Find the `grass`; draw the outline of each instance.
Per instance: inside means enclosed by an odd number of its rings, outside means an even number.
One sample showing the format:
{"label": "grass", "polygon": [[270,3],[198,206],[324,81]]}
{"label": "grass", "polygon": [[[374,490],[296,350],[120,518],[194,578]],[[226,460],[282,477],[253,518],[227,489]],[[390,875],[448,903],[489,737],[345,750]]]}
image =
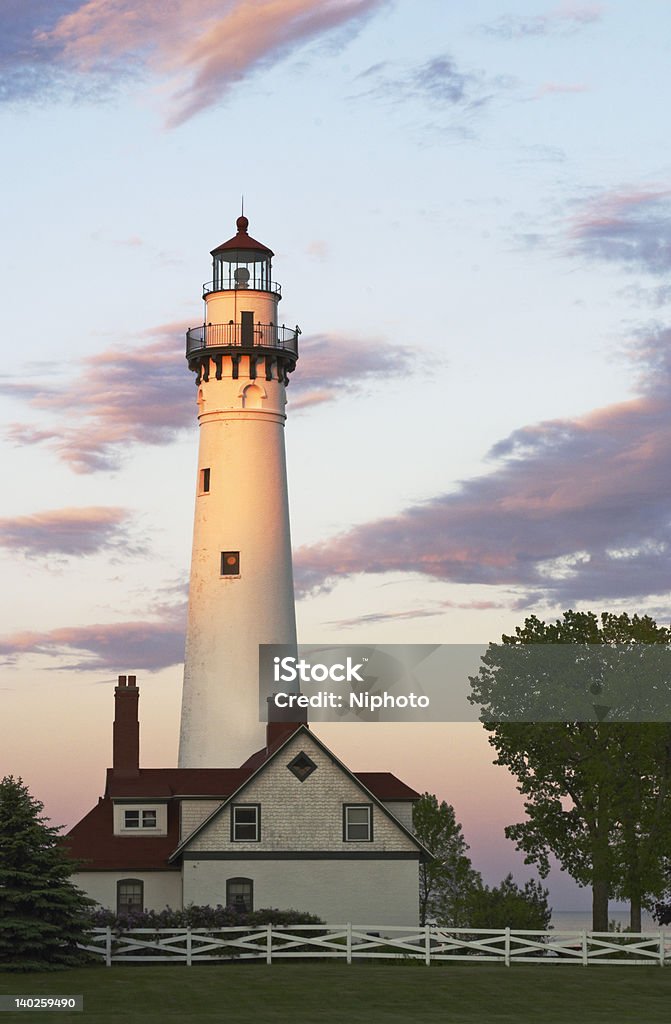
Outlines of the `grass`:
{"label": "grass", "polygon": [[74,1021],[80,1024],[187,1022],[225,1022],[229,1024],[385,1024],[490,1024],[565,1024],[574,1020],[584,1024],[653,1024],[671,1021],[671,970],[653,966],[514,965],[454,963],[427,968],[421,963],[344,964],[322,963],[239,964],[183,966],[95,967],[48,974],[0,974],[0,994],[84,994],[84,1013],[40,1012],[3,1013],[2,1024],[21,1017]]}

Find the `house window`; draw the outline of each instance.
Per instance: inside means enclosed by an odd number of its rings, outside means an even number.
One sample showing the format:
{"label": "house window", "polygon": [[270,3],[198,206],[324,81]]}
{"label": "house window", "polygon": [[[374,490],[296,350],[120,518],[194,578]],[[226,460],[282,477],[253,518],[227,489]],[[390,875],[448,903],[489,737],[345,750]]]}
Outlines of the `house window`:
{"label": "house window", "polygon": [[316,770],[317,766],[305,752],[301,751],[287,766],[294,776],[302,782],[306,779]]}
{"label": "house window", "polygon": [[142,912],[144,908],[144,894],[143,896],[144,883],[137,879],[130,878],[117,881],[117,914],[121,915],[125,915]]}
{"label": "house window", "polygon": [[124,829],[155,829],[157,826],[157,813],[155,809],[149,810],[128,810],[124,811]]}
{"label": "house window", "polygon": [[343,840],[353,842],[363,842],[372,841],[373,836],[372,821],[372,804],[357,804],[355,805],[344,805],[343,812]]}
{"label": "house window", "polygon": [[200,470],[199,479],[199,494],[205,494],[210,492],[210,468],[208,467]]}
{"label": "house window", "polygon": [[260,841],[260,804],[252,805],[236,805],[232,807],[231,830],[231,841],[250,842]]}
{"label": "house window", "polygon": [[240,575],[240,553],[236,551],[226,551],[221,553],[221,567],[220,572],[221,576],[232,575],[236,576]]}
{"label": "house window", "polygon": [[235,877],[226,880],[226,902],[227,908],[240,912],[251,912],[253,909],[253,880],[248,878],[239,877]]}

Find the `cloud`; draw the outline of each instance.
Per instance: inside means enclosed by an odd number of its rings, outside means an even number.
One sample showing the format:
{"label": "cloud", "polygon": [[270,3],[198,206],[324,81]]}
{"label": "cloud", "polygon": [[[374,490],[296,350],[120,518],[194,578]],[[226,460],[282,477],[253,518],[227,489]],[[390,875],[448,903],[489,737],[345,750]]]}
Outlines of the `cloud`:
{"label": "cloud", "polygon": [[606,193],[588,202],[572,221],[569,236],[574,250],[586,257],[619,264],[629,270],[641,270],[656,275],[667,275],[671,267],[671,189],[646,190],[625,190]]}
{"label": "cloud", "polygon": [[[56,425],[49,429],[18,423],[9,427],[9,438],[17,445],[45,443],[77,473],[116,469],[129,446],[141,444],[162,445],[169,443],[183,430],[195,425],[194,405],[190,400],[189,375],[184,363],[182,338],[185,324],[170,324],[145,333],[145,340],[135,347],[116,347],[86,358],[79,373],[62,386],[8,380],[0,381],[0,392],[26,400],[32,407],[57,417]],[[76,426],[71,426],[73,409],[77,411]]]}
{"label": "cloud", "polygon": [[417,364],[417,352],[405,346],[399,346],[373,339],[354,339],[341,336],[322,334],[301,339],[299,347],[299,361],[296,373],[292,376],[289,391],[290,408],[292,412],[335,400],[344,393],[359,393],[377,380],[406,376]]}
{"label": "cloud", "polygon": [[0,96],[11,100],[71,88],[74,82],[95,82],[109,90],[120,76],[151,76],[172,87],[170,125],[178,125],[205,108],[219,103],[231,88],[257,70],[268,68],[310,41],[341,31],[355,32],[366,19],[386,4],[387,0],[181,0],[159,3],[154,0],[23,0],[22,4],[12,0],[9,21],[9,36],[0,51]]}
{"label": "cloud", "polygon": [[509,40],[533,37],[544,37],[556,35],[563,36],[571,35],[601,20],[604,10],[602,4],[583,6],[577,6],[570,4],[565,4],[544,14],[523,16],[511,15],[503,15],[489,23],[480,25],[480,31],[487,35]]}
{"label": "cloud", "polygon": [[90,507],[86,508],[65,508],[21,516],[0,518],[0,546],[25,553],[30,556],[58,555],[63,556],[84,556],[111,549],[127,554],[136,554],[140,549],[130,539],[128,528],[129,512],[123,508],[107,507]]}
{"label": "cloud", "polygon": [[517,588],[521,603],[542,600],[565,606],[581,600],[645,598],[668,593],[671,576],[671,417],[671,329],[659,329],[640,340],[638,347],[639,397],[574,419],[548,421],[522,428],[496,445],[490,454],[496,465],[492,472],[464,482],[455,493],[444,493],[404,509],[396,515],[362,524],[327,541],[298,549],[294,561],[297,584],[303,594],[332,587],[339,579],[357,574],[410,573],[448,582],[485,584]]}
{"label": "cloud", "polygon": [[[163,445],[171,443],[183,430],[195,429],[196,418],[188,371],[184,362],[182,341],[185,324],[168,324],[145,333],[147,340],[132,348],[116,347],[86,358],[80,372],[61,386],[0,378],[0,393],[22,400],[57,419],[53,427],[36,427],[31,424],[12,423],[6,435],[17,447],[44,443],[77,473],[117,470],[124,455],[133,445]],[[345,393],[359,393],[377,380],[407,375],[418,365],[417,353],[407,347],[369,339],[354,339],[332,335],[317,335],[301,339],[299,369],[291,380],[289,395],[293,412],[336,400]],[[77,410],[77,426],[71,426],[73,409]]]}
{"label": "cloud", "polygon": [[589,87],[583,83],[569,83],[547,82],[540,85],[535,94],[536,98],[541,98],[548,95],[563,94],[574,94],[583,93],[589,91]]}
{"label": "cloud", "polygon": [[368,68],[357,78],[369,86],[362,96],[380,98],[400,102],[416,99],[443,110],[458,110],[462,113],[471,113],[482,107],[492,99],[493,95],[509,85],[510,81],[502,78],[490,79],[481,71],[465,71],[459,68],[450,54],[441,54],[420,65],[400,69],[384,61]]}
{"label": "cloud", "polygon": [[104,670],[116,673],[137,670],[156,671],[183,662],[184,652],[185,605],[161,609],[161,618],[59,628],[44,632],[26,631],[0,637],[0,657],[6,666],[12,666],[28,654],[60,660],[59,670],[74,672],[86,672]]}
{"label": "cloud", "polygon": [[434,608],[425,607],[391,612],[368,613],[356,617],[334,621],[328,624],[341,628],[353,628],[386,622],[414,620],[418,618],[433,617],[444,614],[447,609],[488,610],[503,608],[503,604],[491,601],[460,602],[444,601]]}

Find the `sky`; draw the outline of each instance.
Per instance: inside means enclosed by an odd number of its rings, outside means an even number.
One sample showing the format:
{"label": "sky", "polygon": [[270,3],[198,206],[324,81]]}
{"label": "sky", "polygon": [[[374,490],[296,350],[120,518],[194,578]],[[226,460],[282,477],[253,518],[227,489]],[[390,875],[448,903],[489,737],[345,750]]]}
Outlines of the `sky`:
{"label": "sky", "polygon": [[[286,430],[299,637],[305,643],[488,643],[535,614],[550,620],[568,608],[648,613],[668,625],[671,342],[671,155],[668,138],[670,8],[663,2],[562,3],[504,0],[155,0],[4,0],[0,38],[0,127],[4,147],[1,261],[5,355],[0,381],[3,499],[0,511],[2,774],[22,775],[55,823],[71,826],[99,797],[111,755],[112,690],[117,673],[136,672],[141,689],[143,765],[175,764],[197,449],[194,381],[184,361],[184,330],[202,322],[201,283],[210,277],[210,250],[233,234],[243,194],[251,234],[273,249],[284,323],[302,327],[300,361],[291,379]],[[493,884],[511,870],[521,882],[532,873],[502,831],[522,814],[519,795],[477,724],[333,725],[318,733],[353,770],[388,770],[454,804],[476,865]],[[588,905],[590,896],[556,871],[548,881],[556,910]]]}

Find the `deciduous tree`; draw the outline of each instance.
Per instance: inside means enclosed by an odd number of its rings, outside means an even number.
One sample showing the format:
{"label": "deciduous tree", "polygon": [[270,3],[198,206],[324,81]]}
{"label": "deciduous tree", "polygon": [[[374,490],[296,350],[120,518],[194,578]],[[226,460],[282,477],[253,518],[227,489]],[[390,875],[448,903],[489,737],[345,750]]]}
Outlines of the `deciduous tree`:
{"label": "deciduous tree", "polygon": [[[548,874],[550,853],[581,884],[593,887],[593,930],[608,930],[608,897],[619,896],[632,900],[632,930],[640,931],[640,909],[663,889],[662,863],[671,835],[671,736],[667,722],[651,721],[621,723],[602,720],[610,710],[602,683],[604,678],[616,680],[611,691],[619,693],[624,717],[631,714],[632,700],[641,715],[653,714],[660,694],[648,661],[634,659],[642,645],[663,645],[667,652],[671,633],[646,616],[567,612],[552,625],[532,616],[510,636],[503,636],[501,645],[490,645],[478,675],[471,679],[473,702],[481,705],[481,716],[497,754],[496,763],[507,766],[516,776],[525,799],[526,820],[509,826],[505,832],[525,854],[527,863],[536,863],[543,878]],[[522,658],[510,658],[510,648],[537,644],[571,645],[562,653],[560,678],[550,670],[544,679],[536,658],[530,671],[522,649]],[[537,721],[535,715],[561,718],[561,700],[566,708],[574,707],[579,697],[595,721]],[[595,654],[591,645],[604,645],[601,664],[585,654]],[[586,673],[594,680],[584,694],[578,693]],[[640,665],[640,679],[633,667]],[[566,672],[571,661],[575,670]]]}

